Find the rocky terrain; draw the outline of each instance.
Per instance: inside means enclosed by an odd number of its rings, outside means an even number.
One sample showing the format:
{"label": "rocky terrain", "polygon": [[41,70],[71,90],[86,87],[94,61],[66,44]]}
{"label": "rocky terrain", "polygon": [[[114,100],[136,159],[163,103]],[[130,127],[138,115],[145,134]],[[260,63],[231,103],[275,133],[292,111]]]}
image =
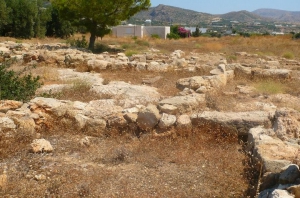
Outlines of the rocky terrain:
{"label": "rocky terrain", "polygon": [[[254,196],[257,191],[258,198],[285,197],[300,197],[299,144],[300,120],[298,91],[294,90],[295,94],[281,93],[269,94],[257,92],[250,82],[258,79],[268,79],[285,83],[298,82],[300,62],[296,60],[237,52],[238,61],[228,63],[224,53],[188,53],[178,50],[170,54],[165,54],[153,49],[146,53],[128,57],[123,53],[111,54],[107,53],[93,54],[85,50],[70,48],[64,44],[49,44],[45,45],[9,42],[0,42],[1,59],[6,60],[14,60],[16,68],[32,65],[49,68],[43,75],[47,76],[54,67],[57,75],[49,80],[37,91],[37,96],[28,102],[1,100],[0,107],[1,158],[0,163],[0,195],[4,197],[38,197],[42,196],[51,197],[59,196],[66,197],[139,197],[143,196],[163,197],[167,191],[169,197],[222,197],[242,197],[246,194],[229,194],[241,184],[230,181],[230,192],[218,192],[218,188],[224,184],[218,180],[213,186],[213,190],[207,190],[206,180],[201,179],[201,173],[206,165],[213,169],[218,169],[219,164],[211,164],[201,161],[201,165],[179,166],[183,157],[183,153],[176,153],[177,157],[166,164],[158,160],[161,156],[148,155],[142,156],[135,155],[136,148],[147,150],[147,146],[153,148],[160,145],[160,138],[183,136],[193,134],[192,138],[197,139],[197,129],[214,139],[210,144],[215,148],[220,148],[217,153],[232,148],[232,156],[220,156],[226,158],[245,154],[258,174],[258,182],[252,185],[249,196]],[[63,92],[70,87],[70,82],[76,81],[88,83],[88,92],[95,94],[99,99],[85,101],[61,100],[51,96]],[[174,95],[163,95],[160,90],[152,85],[163,81],[162,73],[171,75],[175,72],[189,72],[189,77],[176,79],[174,85],[179,91]],[[108,81],[102,77],[102,72],[124,71],[124,75],[132,73],[138,77],[146,72],[148,76],[142,79],[141,84],[115,80]],[[115,135],[125,135],[127,139],[116,142],[103,139]],[[222,143],[217,140],[236,135],[235,144],[228,140]],[[121,190],[118,186],[122,184],[124,177],[130,180]],[[164,190],[156,190],[154,182],[165,186]],[[172,143],[164,143],[170,150],[177,151]],[[76,189],[69,190],[66,184],[76,183]],[[240,171],[232,164],[230,175]],[[115,145],[113,150],[106,151],[109,144]],[[203,154],[199,146],[196,158]],[[93,187],[95,183],[101,184],[97,191]],[[135,163],[128,163],[128,160],[135,157]],[[198,173],[196,181],[189,178]],[[187,179],[174,183],[180,177]],[[159,174],[168,175],[162,179]],[[144,160],[143,167],[138,161]],[[185,145],[175,141],[180,147]],[[94,174],[100,176],[89,179]],[[40,192],[31,190],[41,188]],[[164,154],[172,158],[173,154]],[[202,76],[198,71],[204,71]],[[248,79],[241,83],[241,79]]]}

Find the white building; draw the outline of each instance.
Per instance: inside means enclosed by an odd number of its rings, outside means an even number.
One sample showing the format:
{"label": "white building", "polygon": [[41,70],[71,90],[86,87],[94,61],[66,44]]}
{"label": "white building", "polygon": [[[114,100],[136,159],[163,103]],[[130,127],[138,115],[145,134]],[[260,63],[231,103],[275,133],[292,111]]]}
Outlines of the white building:
{"label": "white building", "polygon": [[113,27],[112,30],[113,35],[117,37],[130,37],[134,36],[142,38],[145,36],[157,35],[161,38],[165,39],[167,38],[167,34],[170,33],[170,27],[168,26],[149,26],[131,25],[121,25],[119,26]]}

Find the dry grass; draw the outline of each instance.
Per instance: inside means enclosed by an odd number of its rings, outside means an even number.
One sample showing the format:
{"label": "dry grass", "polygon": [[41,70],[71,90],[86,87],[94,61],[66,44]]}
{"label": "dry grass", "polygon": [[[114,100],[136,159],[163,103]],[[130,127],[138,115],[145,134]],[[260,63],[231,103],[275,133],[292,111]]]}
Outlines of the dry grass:
{"label": "dry grass", "polygon": [[[0,197],[239,197],[254,196],[257,174],[242,151],[242,146],[235,135],[229,135],[216,126],[210,127],[195,128],[192,133],[185,136],[175,136],[159,138],[143,133],[139,139],[128,131],[115,133],[108,131],[109,137],[90,137],[90,146],[80,146],[80,140],[85,137],[84,132],[77,130],[69,120],[65,122],[66,118],[61,118],[54,123],[51,129],[42,127],[40,131],[42,137],[49,140],[55,148],[54,152],[50,154],[33,154],[28,152],[29,143],[37,136],[20,131],[8,134],[4,130],[0,134],[0,174],[4,164],[8,166],[8,186],[4,189],[0,189]],[[249,53],[256,53],[261,56],[274,55],[281,57],[300,59],[299,41],[293,40],[288,36],[273,36],[244,38],[238,37],[206,38],[202,37],[177,40],[167,40],[147,38],[135,40],[131,38],[119,38],[105,37],[101,43],[105,45],[117,45],[125,49],[128,54],[155,48],[167,53],[180,49],[187,53],[192,52],[206,53],[211,52],[221,52],[226,54],[230,62],[240,61],[238,57],[233,54],[238,51],[245,51]],[[207,94],[207,106],[212,109],[220,111],[231,111],[235,104],[261,94],[288,93],[296,96],[300,95],[298,78],[288,81],[279,81],[275,79],[267,81],[259,79],[254,80],[238,77],[220,90]],[[107,71],[101,73],[106,83],[116,80],[120,80],[134,84],[141,84],[143,79],[147,77],[163,76],[160,80],[152,84],[164,96],[174,96],[178,91],[175,86],[177,79],[199,75],[207,75],[209,71],[156,73],[142,72]],[[57,95],[57,99],[76,100],[86,102],[100,98],[89,91],[90,85],[78,82],[71,82],[73,88],[64,90],[61,94]],[[249,96],[238,97],[234,95],[224,95],[223,91],[235,92],[236,86],[241,84],[256,86],[259,92]],[[32,73],[41,75],[45,84],[52,84],[58,82],[57,73],[45,67],[39,67]],[[36,180],[35,175],[46,175],[46,180]],[[34,39],[30,43],[49,43],[48,39],[39,41]],[[28,42],[27,39],[15,42]],[[61,40],[51,40],[51,42],[58,42]],[[1,37],[2,41],[9,39]]]}
{"label": "dry grass", "polygon": [[136,72],[126,72],[126,75],[124,75],[124,71],[107,71],[101,72],[101,75],[107,82],[112,81],[123,81],[138,85],[142,84],[144,78],[146,78],[159,76],[163,77],[161,79],[150,85],[157,88],[159,93],[163,95],[164,96],[174,96],[179,91],[176,87],[176,81],[181,78],[185,78],[195,76],[199,76],[208,75],[209,71],[201,70],[197,70],[196,72],[180,71],[175,71],[163,72],[155,73],[146,71]]}
{"label": "dry grass", "polygon": [[[168,40],[148,38],[138,39],[148,43],[143,46],[143,50],[149,48],[153,48],[161,50],[161,52],[165,53],[169,53],[179,49],[185,51],[186,53],[191,52],[203,53],[212,52],[218,52],[225,53],[229,55],[236,53],[234,52],[242,51],[262,55],[272,55],[281,57],[284,56],[288,58],[292,58],[299,59],[300,55],[300,49],[299,40],[292,40],[292,36],[288,35],[282,36],[253,36],[249,38],[245,38],[241,36],[229,36],[218,38],[201,37],[175,40]],[[127,46],[126,49],[128,51],[136,51],[136,46],[132,48],[131,47],[135,42],[135,40],[131,38],[123,38],[105,37],[100,43],[107,44],[116,44],[122,46]]]}
{"label": "dry grass", "polygon": [[[227,134],[216,128],[195,128],[193,132],[184,137],[178,136],[155,138],[148,134],[144,134],[139,139],[129,133],[121,136],[112,136],[105,138],[90,137],[90,146],[83,146],[79,144],[79,140],[86,136],[70,126],[63,126],[59,120],[52,128],[45,128],[40,131],[42,137],[48,139],[56,149],[50,154],[35,154],[29,153],[25,145],[18,146],[18,152],[13,153],[9,156],[1,156],[0,164],[5,163],[9,166],[8,175],[9,179],[6,189],[0,191],[0,196],[5,197],[11,196],[24,197],[246,197],[252,191],[248,184],[250,177],[249,167],[246,156],[241,152],[242,148],[236,136]],[[46,180],[36,180],[35,175],[46,175]]]}

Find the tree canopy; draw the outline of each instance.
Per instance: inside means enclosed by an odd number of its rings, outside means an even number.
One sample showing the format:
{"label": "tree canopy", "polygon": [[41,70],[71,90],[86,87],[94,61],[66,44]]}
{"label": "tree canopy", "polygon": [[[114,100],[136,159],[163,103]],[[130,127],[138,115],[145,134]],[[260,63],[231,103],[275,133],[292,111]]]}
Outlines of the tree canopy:
{"label": "tree canopy", "polygon": [[53,5],[59,12],[62,17],[68,20],[78,20],[78,26],[82,25],[86,27],[87,31],[91,33],[89,46],[90,50],[94,48],[95,40],[97,36],[103,37],[103,33],[109,32],[106,30],[108,26],[114,26],[120,24],[120,22],[129,18],[138,12],[149,8],[151,4],[150,5],[150,0],[87,0],[51,0]]}

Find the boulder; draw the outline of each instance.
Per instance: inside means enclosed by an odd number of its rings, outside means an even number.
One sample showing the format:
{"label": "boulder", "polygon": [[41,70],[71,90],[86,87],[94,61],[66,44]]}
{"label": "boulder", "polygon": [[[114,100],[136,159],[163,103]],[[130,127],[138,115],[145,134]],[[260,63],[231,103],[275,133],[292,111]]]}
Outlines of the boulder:
{"label": "boulder", "polygon": [[179,79],[176,83],[176,87],[180,90],[184,90],[182,89],[187,88],[191,89],[196,90],[202,86],[203,86],[207,87],[211,85],[210,84],[209,80],[204,78],[205,77],[199,76],[195,76],[195,77]]}
{"label": "boulder", "polygon": [[270,126],[271,122],[269,118],[269,113],[267,112],[261,111],[239,112],[225,112],[209,111],[205,111],[201,113],[191,114],[191,118],[193,125],[202,125],[206,123],[216,124],[221,126],[226,130],[233,132],[235,132],[234,131],[238,133],[238,135],[248,135],[249,129],[253,128],[260,125],[266,125]]}
{"label": "boulder", "polygon": [[106,70],[111,64],[110,62],[103,60],[99,60],[95,59],[97,60],[88,60],[87,65],[88,65],[88,69],[91,71],[100,72],[102,70]]}
{"label": "boulder", "polygon": [[273,127],[275,132],[280,139],[284,140],[296,138],[299,138],[300,134],[300,121],[299,123],[300,117],[300,113],[297,111],[292,109],[286,108],[282,108],[276,110],[274,118],[274,123]]}
{"label": "boulder", "polygon": [[266,78],[283,79],[290,79],[291,77],[291,72],[293,71],[286,69],[253,69],[251,72],[251,74],[253,78],[257,77],[262,78]]}
{"label": "boulder", "polygon": [[289,166],[283,168],[284,171],[280,174],[279,179],[279,183],[282,184],[291,184],[295,182],[297,178],[299,178],[300,175],[299,166],[295,164],[292,164],[288,165]]}
{"label": "boulder", "polygon": [[158,93],[156,88],[147,86],[145,85],[133,85],[128,83],[115,81],[113,81],[106,85],[93,85],[91,89],[93,92],[102,96],[107,96],[112,99],[114,99],[118,101],[118,105],[123,107],[125,108],[129,108],[139,104],[157,103],[160,98],[160,94]]}
{"label": "boulder", "polygon": [[138,125],[141,129],[146,130],[150,130],[154,128],[158,123],[159,120],[161,116],[160,117],[159,111],[155,105],[149,105],[145,108],[140,110],[139,114],[138,112],[137,123]]}
{"label": "boulder", "polygon": [[159,102],[159,106],[163,106],[167,104],[170,105],[177,107],[179,113],[191,112],[192,110],[204,108],[206,106],[205,95],[206,94],[199,94],[195,93],[195,94],[186,95],[182,96],[177,96],[170,98],[162,100]]}

